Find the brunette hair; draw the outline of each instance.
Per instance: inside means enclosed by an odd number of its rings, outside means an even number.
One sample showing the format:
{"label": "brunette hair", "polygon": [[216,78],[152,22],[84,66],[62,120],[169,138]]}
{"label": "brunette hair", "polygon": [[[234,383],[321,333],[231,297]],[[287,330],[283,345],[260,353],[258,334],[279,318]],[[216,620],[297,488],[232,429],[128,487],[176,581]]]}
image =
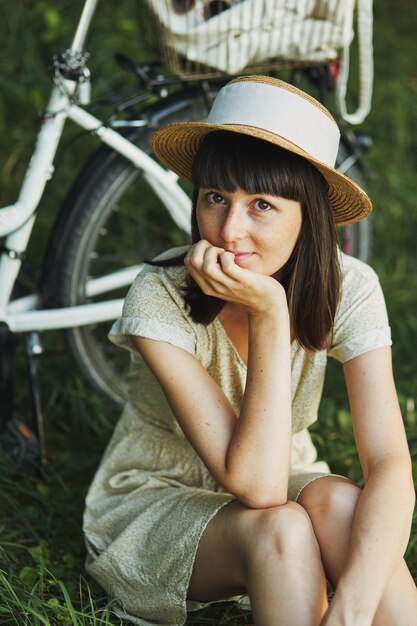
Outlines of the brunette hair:
{"label": "brunette hair", "polygon": [[[306,349],[315,351],[326,348],[332,330],[340,293],[340,272],[336,230],[327,191],[327,182],[318,170],[304,158],[263,140],[226,131],[213,131],[205,137],[193,163],[193,173],[194,191],[191,223],[193,244],[201,239],[196,218],[196,207],[199,188],[212,188],[216,190],[232,192],[240,188],[251,194],[269,194],[300,202],[302,211],[302,223],[299,236],[291,256],[281,272],[280,280],[286,291],[290,316],[296,339]],[[192,320],[206,325],[213,321],[224,306],[225,301],[204,294],[194,280],[188,275],[184,296]],[[180,265],[185,255],[173,259],[152,263],[158,265]]]}

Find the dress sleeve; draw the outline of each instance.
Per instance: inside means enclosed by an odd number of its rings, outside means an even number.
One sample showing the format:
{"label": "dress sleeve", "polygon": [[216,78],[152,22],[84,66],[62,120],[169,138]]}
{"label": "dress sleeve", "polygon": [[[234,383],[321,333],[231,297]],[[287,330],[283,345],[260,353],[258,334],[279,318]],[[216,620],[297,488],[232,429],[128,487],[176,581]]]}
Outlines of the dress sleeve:
{"label": "dress sleeve", "polygon": [[139,274],[132,285],[125,300],[121,317],[116,320],[109,333],[109,339],[115,344],[131,351],[135,351],[133,347],[129,336],[140,336],[155,340],[163,341],[179,347],[195,355],[195,336],[192,323],[189,319],[185,310],[181,289],[181,272],[180,268],[149,267]]}
{"label": "dress sleeve", "polygon": [[355,259],[344,257],[343,262],[343,274],[341,299],[336,316],[332,344],[328,351],[328,355],[343,363],[371,350],[392,344],[387,312],[383,293],[377,276],[374,270],[364,263]]}

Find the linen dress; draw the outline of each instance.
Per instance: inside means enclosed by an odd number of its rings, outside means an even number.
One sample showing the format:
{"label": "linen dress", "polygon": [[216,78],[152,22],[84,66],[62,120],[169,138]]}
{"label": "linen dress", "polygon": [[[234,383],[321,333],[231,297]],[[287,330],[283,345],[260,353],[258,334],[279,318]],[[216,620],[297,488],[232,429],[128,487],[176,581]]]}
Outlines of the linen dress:
{"label": "linen dress", "polygon": [[[112,342],[131,351],[131,368],[129,376],[130,399],[122,414],[88,493],[84,517],[84,530],[88,555],[86,567],[90,574],[116,599],[118,614],[138,624],[180,626],[186,619],[186,611],[197,606],[185,600],[199,539],[206,526],[219,509],[234,499],[214,479],[184,436],[157,381],[138,353],[133,350],[129,334],[170,343],[194,355],[220,386],[238,414],[245,386],[246,368],[218,318],[207,326],[194,323],[185,310],[182,293],[186,274],[185,267],[163,267],[147,266],[137,277],[126,298],[122,315],[114,324],[109,335]],[[390,333],[383,295],[375,272],[362,262],[341,254],[342,294],[336,317],[332,345],[328,351],[310,352],[303,350],[295,340],[291,347],[292,371],[292,450],[288,498],[294,501],[309,482],[329,473],[327,463],[317,461],[317,454],[307,429],[317,418],[324,379],[327,354],[343,362],[367,351],[391,344]],[[186,249],[175,249],[165,254],[169,257],[181,253]],[[184,385],[192,386],[193,380],[184,380]],[[195,413],[201,409],[196,398]]]}

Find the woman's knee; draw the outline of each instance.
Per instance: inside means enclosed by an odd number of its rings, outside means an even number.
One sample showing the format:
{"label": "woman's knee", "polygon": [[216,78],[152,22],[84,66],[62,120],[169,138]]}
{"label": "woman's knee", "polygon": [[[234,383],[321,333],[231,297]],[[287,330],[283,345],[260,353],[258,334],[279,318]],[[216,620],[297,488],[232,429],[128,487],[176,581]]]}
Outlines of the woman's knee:
{"label": "woman's knee", "polygon": [[307,512],[315,529],[319,523],[321,526],[327,522],[339,524],[342,521],[350,525],[353,520],[359,498],[362,490],[350,480],[335,476],[328,476],[312,482],[304,488],[299,497],[298,502]]}
{"label": "woman's knee", "polygon": [[265,558],[273,557],[286,558],[297,561],[297,554],[300,554],[300,559],[308,551],[318,552],[318,546],[310,519],[306,511],[299,505],[289,501],[287,504],[267,509],[247,509],[241,512],[239,540],[242,552],[249,561],[258,560],[263,563]]}

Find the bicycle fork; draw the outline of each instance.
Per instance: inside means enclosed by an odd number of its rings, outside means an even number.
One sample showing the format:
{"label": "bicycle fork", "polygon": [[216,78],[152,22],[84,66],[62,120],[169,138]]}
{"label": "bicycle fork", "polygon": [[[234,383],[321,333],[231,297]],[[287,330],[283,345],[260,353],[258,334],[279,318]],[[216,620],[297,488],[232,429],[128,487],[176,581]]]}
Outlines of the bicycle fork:
{"label": "bicycle fork", "polygon": [[47,465],[46,445],[45,440],[44,419],[41,401],[38,378],[39,358],[43,352],[39,334],[36,332],[24,333],[24,341],[27,364],[28,381],[29,381],[32,409],[33,427],[39,443],[40,468],[43,475]]}
{"label": "bicycle fork", "polygon": [[24,423],[13,419],[17,338],[8,328],[6,324],[0,322],[0,451],[5,473],[12,477],[24,473],[31,472],[35,469],[39,470],[43,479],[46,474],[47,461],[43,417],[38,380],[39,357],[42,353],[42,347],[40,343],[38,332],[24,333],[24,344],[26,357],[32,409],[32,423],[33,433]]}

